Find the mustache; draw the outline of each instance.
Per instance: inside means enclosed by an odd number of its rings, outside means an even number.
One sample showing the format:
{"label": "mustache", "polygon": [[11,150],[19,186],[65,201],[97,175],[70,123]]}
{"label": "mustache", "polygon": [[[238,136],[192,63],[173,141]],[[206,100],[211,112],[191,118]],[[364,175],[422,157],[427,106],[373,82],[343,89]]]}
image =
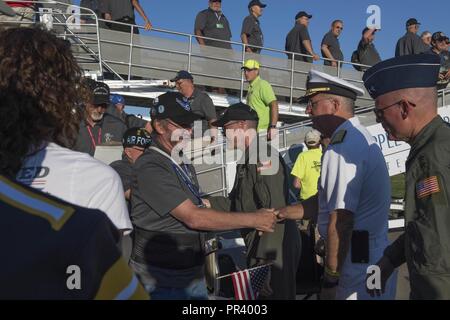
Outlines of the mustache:
{"label": "mustache", "polygon": [[91,118],[95,121],[99,121],[103,118],[104,114],[102,113],[100,113],[95,111],[91,113]]}

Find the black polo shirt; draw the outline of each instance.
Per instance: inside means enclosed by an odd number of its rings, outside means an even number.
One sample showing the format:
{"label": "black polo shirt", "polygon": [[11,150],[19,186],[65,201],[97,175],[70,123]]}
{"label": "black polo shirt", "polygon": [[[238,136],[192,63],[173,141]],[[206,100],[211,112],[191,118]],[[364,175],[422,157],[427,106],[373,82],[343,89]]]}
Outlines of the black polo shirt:
{"label": "black polo shirt", "polygon": [[[307,27],[303,25],[296,23],[294,27],[290,31],[286,37],[285,50],[291,52],[305,54],[310,54],[306,49],[306,48],[303,44],[303,40],[311,40]],[[303,61],[312,63],[312,58],[308,57],[296,56],[295,60]],[[292,58],[292,56],[288,54],[288,58]]]}
{"label": "black polo shirt", "polygon": [[[334,59],[341,61],[343,61],[344,57],[340,47],[339,39],[331,32],[333,31],[330,31],[323,37],[321,45],[327,45],[329,50],[331,53]],[[331,65],[331,62],[327,60],[324,60],[324,65]],[[323,50],[322,51],[322,57],[326,57]]]}
{"label": "black polo shirt", "polygon": [[373,43],[366,43],[363,39],[359,42],[357,50],[359,58],[359,62],[362,64],[372,66],[380,62],[381,62],[381,58]]}
{"label": "black polo shirt", "polygon": [[[230,41],[232,35],[229,23],[225,15],[214,12],[212,9],[209,8],[198,13],[195,22],[195,30],[201,30],[204,36],[207,37],[223,40]],[[204,39],[206,45],[211,46],[222,48],[231,49],[231,43],[222,42],[206,39]]]}
{"label": "black polo shirt", "polygon": [[132,4],[131,0],[99,0],[99,6],[101,13],[107,13],[111,14],[113,20],[118,20],[127,17],[134,19],[135,16],[134,12],[134,8]]}
{"label": "black polo shirt", "polygon": [[407,32],[404,36],[399,39],[396,46],[395,56],[397,57],[407,55],[419,54],[422,53],[428,49],[423,42],[420,37],[416,34],[411,32]]}
{"label": "black polo shirt", "polygon": [[[245,18],[243,22],[241,34],[246,34],[248,39],[248,44],[262,47],[263,45],[263,34],[260,25],[259,19],[257,18],[252,14],[251,14]],[[260,52],[260,48],[250,48],[254,51]]]}
{"label": "black polo shirt", "polygon": [[78,136],[74,149],[76,151],[87,153],[93,156],[95,152],[96,145],[98,145],[113,142],[122,142],[123,135],[128,128],[122,120],[112,115],[105,113],[102,120],[96,123],[94,127],[91,127],[83,120],[80,125]]}

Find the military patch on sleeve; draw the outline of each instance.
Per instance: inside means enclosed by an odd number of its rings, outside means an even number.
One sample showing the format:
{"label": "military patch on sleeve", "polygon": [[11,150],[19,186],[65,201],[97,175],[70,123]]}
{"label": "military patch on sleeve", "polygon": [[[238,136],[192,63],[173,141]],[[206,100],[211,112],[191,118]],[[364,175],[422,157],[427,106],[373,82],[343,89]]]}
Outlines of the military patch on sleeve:
{"label": "military patch on sleeve", "polygon": [[440,193],[441,189],[437,176],[432,176],[420,181],[416,184],[416,195],[418,199],[420,199],[424,198],[433,194]]}
{"label": "military patch on sleeve", "polygon": [[347,133],[347,131],[345,130],[340,130],[335,134],[330,143],[331,145],[338,144],[343,142]]}

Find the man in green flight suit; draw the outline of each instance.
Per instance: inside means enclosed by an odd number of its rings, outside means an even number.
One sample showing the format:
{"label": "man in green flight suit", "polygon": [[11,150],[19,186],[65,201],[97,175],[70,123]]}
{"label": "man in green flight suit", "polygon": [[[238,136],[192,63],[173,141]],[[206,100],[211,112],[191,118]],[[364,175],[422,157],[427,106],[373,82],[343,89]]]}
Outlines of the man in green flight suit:
{"label": "man in green flight suit", "polygon": [[[238,161],[234,186],[228,198],[222,197],[211,197],[205,203],[213,208],[227,211],[248,212],[261,208],[278,208],[287,206],[287,185],[286,181],[287,173],[283,160],[277,151],[266,143],[260,146],[257,130],[258,115],[249,105],[239,103],[229,107],[214,125],[223,128],[227,138],[227,143],[229,147],[243,151],[243,157]],[[295,278],[301,251],[301,243],[299,231],[295,222],[290,220],[277,223],[274,234],[259,234],[250,230],[241,230],[247,246],[247,259],[249,267],[265,264],[272,262],[269,293],[264,296],[259,296],[264,299],[295,299],[296,293],[296,283]]]}
{"label": "man in green flight suit", "polygon": [[[381,271],[381,290],[384,290],[384,284],[395,268],[406,262],[408,266],[411,290],[410,299],[450,299],[450,143],[450,128],[437,113],[437,96],[436,83],[438,78],[440,62],[437,56],[422,54],[423,55],[404,56],[379,63],[367,71],[363,78],[366,87],[371,95],[376,101],[375,111],[377,122],[381,122],[390,140],[401,140],[411,145],[411,150],[406,163],[405,228],[404,234],[385,250],[384,255],[378,263]],[[370,294],[378,294],[380,290],[373,290]]]}

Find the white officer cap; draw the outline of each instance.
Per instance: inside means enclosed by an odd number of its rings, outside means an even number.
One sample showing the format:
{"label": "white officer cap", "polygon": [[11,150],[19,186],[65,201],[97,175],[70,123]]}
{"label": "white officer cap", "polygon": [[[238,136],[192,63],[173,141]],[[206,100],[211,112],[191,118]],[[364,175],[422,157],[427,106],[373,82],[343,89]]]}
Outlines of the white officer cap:
{"label": "white officer cap", "polygon": [[303,97],[299,98],[299,102],[303,103],[309,100],[313,96],[320,93],[324,93],[329,94],[347,97],[356,100],[357,96],[364,96],[364,90],[352,84],[347,81],[331,75],[315,70],[311,70],[309,73],[306,88],[307,86],[307,91]]}

